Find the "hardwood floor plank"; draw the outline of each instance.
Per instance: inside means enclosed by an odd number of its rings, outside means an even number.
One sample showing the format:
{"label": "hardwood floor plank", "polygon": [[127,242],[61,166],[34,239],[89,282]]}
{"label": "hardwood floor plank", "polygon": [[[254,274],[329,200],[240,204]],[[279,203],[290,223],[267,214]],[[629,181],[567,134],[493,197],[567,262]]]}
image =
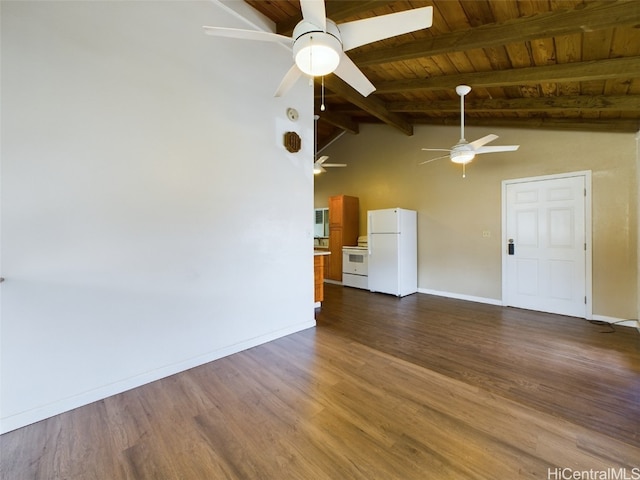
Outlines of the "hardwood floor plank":
{"label": "hardwood floor plank", "polygon": [[317,327],[293,334],[0,436],[0,478],[9,480],[230,479],[451,479],[546,478],[553,469],[595,470],[640,468],[640,337],[634,329],[615,327],[615,333],[599,333],[607,328],[578,319],[417,294],[399,298],[326,284],[323,308],[317,311]]}

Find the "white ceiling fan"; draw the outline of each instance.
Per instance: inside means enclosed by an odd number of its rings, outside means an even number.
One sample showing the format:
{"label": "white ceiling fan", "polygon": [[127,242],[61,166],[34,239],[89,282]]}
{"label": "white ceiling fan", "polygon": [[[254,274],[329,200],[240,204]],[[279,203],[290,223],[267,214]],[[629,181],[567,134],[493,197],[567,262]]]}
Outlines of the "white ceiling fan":
{"label": "white ceiling fan", "polygon": [[513,151],[518,149],[520,145],[496,146],[483,146],[499,137],[497,135],[491,134],[471,142],[467,142],[464,136],[464,97],[471,91],[471,87],[464,85],[460,85],[456,87],[456,92],[460,97],[461,123],[461,130],[460,139],[457,144],[450,149],[443,149],[423,148],[424,151],[446,151],[450,154],[431,159],[420,163],[420,165],[449,157],[453,163],[463,164],[463,177],[465,177],[465,166],[473,160],[477,154],[500,152]]}
{"label": "white ceiling fan", "polygon": [[300,0],[303,19],[294,28],[292,37],[269,32],[209,26],[204,26],[205,33],[209,35],[261,41],[278,42],[292,47],[294,64],[284,77],[274,96],[281,96],[291,88],[303,73],[312,76],[322,76],[334,73],[365,97],[374,91],[375,87],[344,52],[366,44],[429,27],[432,25],[432,7],[423,7],[386,15],[348,22],[338,25],[326,17],[325,4],[323,0]]}
{"label": "white ceiling fan", "polygon": [[[326,172],[325,167],[346,167],[346,164],[339,164],[325,163],[329,157],[325,155],[320,157],[314,161],[313,170],[314,175]],[[314,149],[317,150],[317,122],[319,118],[319,115],[314,115],[314,143],[315,141]],[[316,151],[314,155],[314,159],[316,157],[318,152]]]}
{"label": "white ceiling fan", "polygon": [[330,157],[326,156],[320,156],[314,163],[313,170],[314,174],[318,174],[326,172],[325,167],[346,167],[346,164],[324,163]]}

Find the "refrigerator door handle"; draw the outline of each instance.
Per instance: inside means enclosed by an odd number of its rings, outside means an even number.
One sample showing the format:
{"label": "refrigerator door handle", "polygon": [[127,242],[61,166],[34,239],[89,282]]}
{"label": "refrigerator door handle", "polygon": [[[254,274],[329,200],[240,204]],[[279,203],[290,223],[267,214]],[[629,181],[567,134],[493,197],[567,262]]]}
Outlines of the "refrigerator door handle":
{"label": "refrigerator door handle", "polygon": [[368,251],[368,255],[371,256],[371,225],[372,215],[370,211],[368,214],[368,219],[367,234],[368,236],[367,241]]}

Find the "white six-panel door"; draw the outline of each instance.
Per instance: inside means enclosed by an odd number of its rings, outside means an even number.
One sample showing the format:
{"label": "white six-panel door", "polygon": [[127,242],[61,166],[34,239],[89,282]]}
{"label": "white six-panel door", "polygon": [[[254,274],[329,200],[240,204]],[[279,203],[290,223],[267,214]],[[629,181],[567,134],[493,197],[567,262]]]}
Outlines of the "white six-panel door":
{"label": "white six-panel door", "polygon": [[589,304],[587,256],[590,251],[587,242],[587,176],[584,172],[571,176],[503,182],[504,205],[503,252],[503,305],[587,318],[590,317]]}

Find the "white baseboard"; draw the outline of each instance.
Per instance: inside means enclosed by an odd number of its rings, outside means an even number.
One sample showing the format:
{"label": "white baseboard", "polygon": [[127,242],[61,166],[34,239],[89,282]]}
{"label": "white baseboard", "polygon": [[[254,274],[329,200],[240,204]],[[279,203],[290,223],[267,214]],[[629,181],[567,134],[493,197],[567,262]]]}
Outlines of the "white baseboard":
{"label": "white baseboard", "polygon": [[482,297],[473,296],[462,294],[457,293],[440,291],[428,289],[419,288],[417,292],[421,293],[444,297],[463,300],[494,305],[501,306],[503,305],[501,300],[497,299]]}
{"label": "white baseboard", "polygon": [[633,327],[637,328],[640,333],[640,322],[637,320],[630,320],[600,315],[593,314],[593,320],[600,321],[623,326]]}
{"label": "white baseboard", "polygon": [[[462,294],[419,288],[417,292],[421,293],[428,294],[450,298],[489,304],[499,306],[503,306],[502,300],[489,298],[472,296]],[[640,332],[640,322],[637,320],[627,320],[625,319],[595,314],[591,316],[593,320],[600,321],[623,326],[634,327]]]}
{"label": "white baseboard", "polygon": [[228,346],[170,365],[107,385],[45,405],[0,419],[0,435],[8,432],[45,419],[83,406],[175,374],[277,339],[316,326],[315,319],[290,326],[286,328],[253,338]]}

